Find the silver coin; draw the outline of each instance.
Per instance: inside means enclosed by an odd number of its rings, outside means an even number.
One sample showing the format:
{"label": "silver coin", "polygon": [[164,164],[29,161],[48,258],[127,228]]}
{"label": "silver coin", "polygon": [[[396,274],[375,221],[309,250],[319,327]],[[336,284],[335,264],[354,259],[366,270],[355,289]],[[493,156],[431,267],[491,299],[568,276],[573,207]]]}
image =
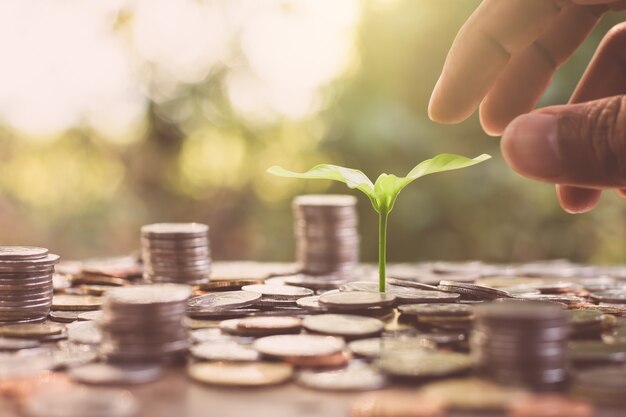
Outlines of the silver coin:
{"label": "silver coin", "polygon": [[322,314],[305,317],[302,322],[303,327],[307,330],[315,333],[352,338],[358,338],[369,337],[380,334],[384,329],[384,323],[376,318],[353,315],[341,314]]}
{"label": "silver coin", "polygon": [[106,302],[111,303],[136,304],[169,303],[175,303],[184,302],[190,297],[192,290],[190,286],[179,284],[155,284],[151,285],[140,285],[128,287],[119,287],[107,292],[105,296]]}
{"label": "silver coin", "polygon": [[233,309],[249,306],[254,304],[261,298],[261,294],[257,292],[244,290],[240,291],[230,291],[207,294],[189,299],[188,304],[188,308],[193,311],[200,310],[204,310],[211,311]]}
{"label": "silver coin", "polygon": [[171,238],[180,237],[184,237],[192,235],[202,235],[208,233],[209,229],[208,225],[197,223],[156,223],[153,224],[142,226],[141,231],[141,235],[145,237],[167,237]]}
{"label": "silver coin", "polygon": [[423,352],[393,352],[392,354],[384,355],[376,361],[376,366],[385,373],[395,377],[417,379],[442,377],[460,374],[467,372],[473,367],[474,363],[469,355],[452,352],[435,352],[424,355]]}
{"label": "silver coin", "polygon": [[253,348],[264,355],[279,357],[311,357],[331,355],[342,351],[346,345],[340,338],[328,336],[314,335],[277,335],[260,338],[253,343]]}
{"label": "silver coin", "polygon": [[123,365],[117,365],[101,363],[94,363],[70,369],[68,373],[70,377],[82,383],[101,385],[116,385],[120,384],[127,385],[142,384],[154,381],[160,378],[163,373],[163,367],[156,365],[145,365],[141,364]]}
{"label": "silver coin", "polygon": [[190,347],[190,353],[197,359],[212,361],[257,361],[260,357],[258,352],[249,346],[242,345],[232,341],[216,341],[218,342],[203,343]]}
{"label": "silver coin", "polygon": [[100,309],[95,311],[91,311],[83,312],[78,313],[78,320],[86,321],[90,320],[95,321],[102,319],[103,313]]}
{"label": "silver coin", "polygon": [[64,342],[59,342],[58,348],[51,351],[55,369],[65,369],[83,365],[95,361],[98,357],[98,353],[95,347],[88,345],[77,344]]}
{"label": "silver coin", "polygon": [[327,371],[321,371],[303,370],[296,375],[295,382],[302,386],[313,389],[327,391],[363,391],[374,390],[382,388],[388,383],[387,378],[379,372],[376,368],[369,365],[357,363],[354,363],[344,369]]}
{"label": "silver coin", "polygon": [[241,288],[244,290],[258,293],[265,297],[277,299],[295,300],[299,298],[314,295],[313,291],[307,288],[292,286],[286,286],[258,284],[256,285],[248,285]]}
{"label": "silver coin", "polygon": [[319,294],[314,296],[310,296],[301,298],[296,301],[296,305],[307,310],[315,312],[325,312],[329,310],[324,306],[319,303]]}
{"label": "silver coin", "polygon": [[[448,293],[439,291],[423,290],[414,288],[391,285],[386,285],[385,293],[395,296],[398,303],[416,303],[439,302],[455,302],[460,298],[459,294]],[[379,292],[379,284],[375,282],[357,281],[343,285],[340,289],[346,291]]]}
{"label": "silver coin", "polygon": [[370,359],[375,359],[385,354],[393,354],[393,352],[422,352],[425,354],[432,352],[435,347],[434,343],[422,337],[396,337],[392,338],[385,337],[381,338],[371,338],[356,340],[349,343],[348,347],[353,354],[359,357]]}
{"label": "silver coin", "polygon": [[0,246],[0,260],[24,260],[39,259],[47,256],[49,250],[45,248],[36,247],[22,246]]}
{"label": "silver coin", "polygon": [[371,292],[362,292],[353,291],[349,292],[341,292],[329,294],[327,293],[320,296],[319,303],[327,307],[335,309],[350,310],[361,309],[371,307],[379,307],[390,306],[394,304],[396,297],[390,294]]}
{"label": "silver coin", "polygon": [[92,344],[96,345],[100,343],[102,339],[102,334],[98,325],[92,321],[76,321],[78,322],[68,323],[66,327],[68,340],[75,343]]}
{"label": "silver coin", "polygon": [[473,310],[472,306],[470,305],[454,303],[429,303],[425,304],[406,304],[398,307],[399,312],[406,315],[427,316],[468,316],[472,314]]}

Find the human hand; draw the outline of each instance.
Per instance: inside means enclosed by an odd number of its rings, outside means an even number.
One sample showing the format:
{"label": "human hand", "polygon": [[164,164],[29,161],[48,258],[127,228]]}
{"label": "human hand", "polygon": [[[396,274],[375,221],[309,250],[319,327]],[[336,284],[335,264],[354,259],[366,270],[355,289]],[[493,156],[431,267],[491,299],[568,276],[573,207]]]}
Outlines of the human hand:
{"label": "human hand", "polygon": [[502,148],[505,159],[519,173],[529,178],[556,183],[560,202],[564,209],[570,212],[588,211],[596,204],[603,188],[626,189],[626,95],[626,25],[620,25],[612,30],[603,41],[569,103],[584,103],[545,108],[523,116],[517,116],[531,111],[549,83],[557,67],[568,58],[585,38],[606,10],[626,7],[626,1],[590,0],[485,0],[457,35],[430,102],[429,113],[433,120],[448,123],[458,122],[466,118],[480,105],[480,122],[489,134],[503,133]]}

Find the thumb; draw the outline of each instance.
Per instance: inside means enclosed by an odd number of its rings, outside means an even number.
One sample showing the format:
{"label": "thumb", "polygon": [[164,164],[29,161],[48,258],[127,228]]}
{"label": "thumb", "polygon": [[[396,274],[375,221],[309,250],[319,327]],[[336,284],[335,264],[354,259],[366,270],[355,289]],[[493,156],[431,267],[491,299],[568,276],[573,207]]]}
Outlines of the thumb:
{"label": "thumb", "polygon": [[626,184],[626,96],[615,96],[585,103],[550,107],[517,117],[506,129],[502,137],[501,148],[504,158],[514,170],[525,177],[559,184],[602,188],[607,187],[625,188]]}

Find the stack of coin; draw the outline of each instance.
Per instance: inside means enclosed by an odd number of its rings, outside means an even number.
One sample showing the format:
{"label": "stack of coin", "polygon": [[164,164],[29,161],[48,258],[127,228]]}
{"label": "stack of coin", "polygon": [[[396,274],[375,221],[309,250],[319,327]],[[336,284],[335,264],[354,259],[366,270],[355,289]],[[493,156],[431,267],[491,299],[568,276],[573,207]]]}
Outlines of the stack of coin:
{"label": "stack of coin", "polygon": [[187,350],[189,343],[187,331],[183,324],[187,306],[187,301],[191,294],[191,286],[176,284],[154,284],[115,288],[107,292],[104,298],[102,319],[98,322],[102,333],[102,341],[100,345],[101,354],[113,362],[155,362],[175,359]]}
{"label": "stack of coin", "polygon": [[152,282],[166,282],[196,284],[208,282],[211,270],[211,264],[208,231],[209,229],[207,225],[195,223],[158,223],[142,226],[141,231],[142,255],[144,263],[144,278]]}
{"label": "stack of coin", "polygon": [[54,271],[54,266],[59,260],[59,255],[49,254],[47,249],[35,247],[26,247],[4,246],[0,248],[0,324],[7,323],[22,323],[44,321],[49,312],[52,302],[52,295],[53,289],[52,278]]}
{"label": "stack of coin", "polygon": [[474,311],[476,321],[470,344],[480,369],[488,376],[503,384],[519,385],[540,390],[559,386],[566,378],[566,346],[569,329],[566,311],[558,306],[546,303],[517,301],[484,304],[476,307]]}
{"label": "stack of coin", "polygon": [[295,222],[295,233],[297,245],[297,260],[303,273],[314,275],[327,275],[334,274],[344,277],[351,277],[358,265],[359,255],[359,237],[357,229],[358,220],[356,210],[356,198],[348,195],[304,195],[296,198],[293,203]]}

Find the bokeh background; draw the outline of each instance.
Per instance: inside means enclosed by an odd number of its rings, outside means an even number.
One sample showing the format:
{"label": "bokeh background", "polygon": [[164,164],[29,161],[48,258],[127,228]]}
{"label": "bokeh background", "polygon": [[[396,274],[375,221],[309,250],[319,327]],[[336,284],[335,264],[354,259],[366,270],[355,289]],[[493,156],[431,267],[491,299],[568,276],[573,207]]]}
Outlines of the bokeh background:
{"label": "bokeh background", "polygon": [[[297,171],[324,162],[359,168],[374,178],[381,172],[404,174],[421,160],[444,151],[474,156],[486,152],[495,156],[490,162],[468,170],[424,178],[404,191],[390,220],[389,259],[395,261],[482,259],[489,261],[516,261],[560,257],[593,262],[626,262],[626,202],[607,192],[596,211],[575,217],[560,211],[551,186],[523,180],[506,167],[498,151],[498,140],[484,135],[475,116],[459,126],[439,126],[426,117],[427,101],[456,31],[479,2],[451,0],[81,0],[0,1],[0,244],[43,245],[68,258],[125,254],[137,248],[140,225],[158,221],[196,221],[209,223],[215,259],[290,260],[294,257],[290,200],[299,193],[346,192],[342,186],[323,181],[304,182],[271,177],[264,170],[275,163]],[[607,15],[581,49],[559,72],[541,104],[565,103],[603,34],[626,14]],[[363,260],[376,259],[377,220],[365,197],[359,197]]]}

